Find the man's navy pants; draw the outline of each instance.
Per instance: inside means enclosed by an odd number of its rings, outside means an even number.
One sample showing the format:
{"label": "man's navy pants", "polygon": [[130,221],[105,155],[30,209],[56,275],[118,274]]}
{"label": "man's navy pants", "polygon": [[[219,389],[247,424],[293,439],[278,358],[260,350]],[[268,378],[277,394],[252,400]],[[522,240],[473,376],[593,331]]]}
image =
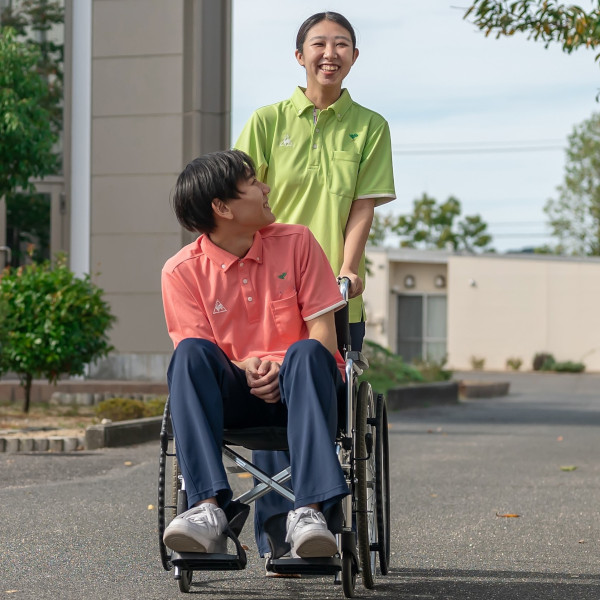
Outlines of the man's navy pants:
{"label": "man's navy pants", "polygon": [[[270,551],[267,538],[262,525],[270,516],[288,511],[292,508],[291,503],[282,496],[274,492],[270,492],[255,501],[255,515],[254,520],[256,541],[261,556]],[[252,460],[255,465],[270,476],[280,472],[289,466],[290,460],[288,453],[284,451],[270,451],[259,450],[253,451]],[[351,346],[353,350],[361,351],[365,334],[365,322],[350,323]]]}
{"label": "man's navy pants", "polygon": [[[281,366],[279,377],[281,402],[267,403],[250,393],[243,370],[232,364],[220,348],[211,342],[200,339],[185,339],[179,343],[172,357],[168,372],[171,413],[178,461],[185,482],[189,507],[206,498],[215,497],[223,508],[232,497],[221,455],[223,429],[263,426],[287,426],[289,452],[292,470],[292,486],[296,499],[294,508],[314,503],[331,504],[349,493],[335,450],[334,442],[337,428],[337,396],[343,382],[335,361],[330,352],[316,340],[300,340],[290,347]],[[262,555],[270,550],[262,537],[258,547]]]}

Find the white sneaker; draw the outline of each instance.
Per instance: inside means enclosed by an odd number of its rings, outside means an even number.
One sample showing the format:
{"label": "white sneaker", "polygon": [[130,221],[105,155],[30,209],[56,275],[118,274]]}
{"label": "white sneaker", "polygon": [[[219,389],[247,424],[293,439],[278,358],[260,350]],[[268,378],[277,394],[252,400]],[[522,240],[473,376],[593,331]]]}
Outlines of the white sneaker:
{"label": "white sneaker", "polygon": [[286,542],[291,544],[291,557],[296,558],[325,557],[334,556],[338,550],[335,536],[329,531],[324,517],[321,512],[309,507],[301,507],[288,513]]}
{"label": "white sneaker", "polygon": [[227,553],[227,537],[223,533],[227,526],[228,522],[224,512],[221,508],[209,503],[204,503],[182,513],[172,520],[163,534],[163,541],[168,547],[177,552],[222,553]]}

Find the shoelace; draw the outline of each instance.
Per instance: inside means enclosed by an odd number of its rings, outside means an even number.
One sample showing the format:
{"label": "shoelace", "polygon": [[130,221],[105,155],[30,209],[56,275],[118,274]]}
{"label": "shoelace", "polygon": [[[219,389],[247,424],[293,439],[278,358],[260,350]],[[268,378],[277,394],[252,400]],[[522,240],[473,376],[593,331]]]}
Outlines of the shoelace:
{"label": "shoelace", "polygon": [[286,537],[286,542],[291,543],[292,533],[297,525],[301,521],[308,522],[310,521],[321,524],[326,525],[324,518],[321,513],[312,508],[308,508],[301,511],[295,511],[294,515],[290,523]]}
{"label": "shoelace", "polygon": [[214,510],[209,509],[207,505],[200,505],[199,510],[193,514],[188,517],[188,520],[195,523],[199,525],[209,525],[214,527],[219,531],[219,523],[216,514]]}

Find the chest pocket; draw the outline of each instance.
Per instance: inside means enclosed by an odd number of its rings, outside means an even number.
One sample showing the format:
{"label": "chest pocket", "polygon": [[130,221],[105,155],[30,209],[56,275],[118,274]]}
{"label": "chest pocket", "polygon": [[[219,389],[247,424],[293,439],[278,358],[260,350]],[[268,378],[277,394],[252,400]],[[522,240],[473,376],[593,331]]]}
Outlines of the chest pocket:
{"label": "chest pocket", "polygon": [[301,316],[298,304],[297,293],[294,292],[292,296],[271,302],[271,310],[277,331],[278,335],[285,344],[289,345],[299,340],[304,322]]}
{"label": "chest pocket", "polygon": [[360,160],[360,155],[354,152],[342,151],[334,151],[331,163],[329,167],[328,186],[331,193],[338,195],[353,198],[356,186]]}

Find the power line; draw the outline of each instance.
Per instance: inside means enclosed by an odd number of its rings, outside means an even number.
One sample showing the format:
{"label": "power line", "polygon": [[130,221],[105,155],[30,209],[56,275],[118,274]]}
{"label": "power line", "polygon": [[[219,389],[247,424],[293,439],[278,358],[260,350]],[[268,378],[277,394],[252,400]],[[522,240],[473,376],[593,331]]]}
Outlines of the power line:
{"label": "power line", "polygon": [[477,154],[508,153],[538,152],[564,150],[564,146],[557,145],[555,146],[543,146],[503,147],[487,148],[483,147],[444,149],[431,149],[417,150],[419,149],[406,150],[392,149],[392,154],[397,155],[454,155]]}

